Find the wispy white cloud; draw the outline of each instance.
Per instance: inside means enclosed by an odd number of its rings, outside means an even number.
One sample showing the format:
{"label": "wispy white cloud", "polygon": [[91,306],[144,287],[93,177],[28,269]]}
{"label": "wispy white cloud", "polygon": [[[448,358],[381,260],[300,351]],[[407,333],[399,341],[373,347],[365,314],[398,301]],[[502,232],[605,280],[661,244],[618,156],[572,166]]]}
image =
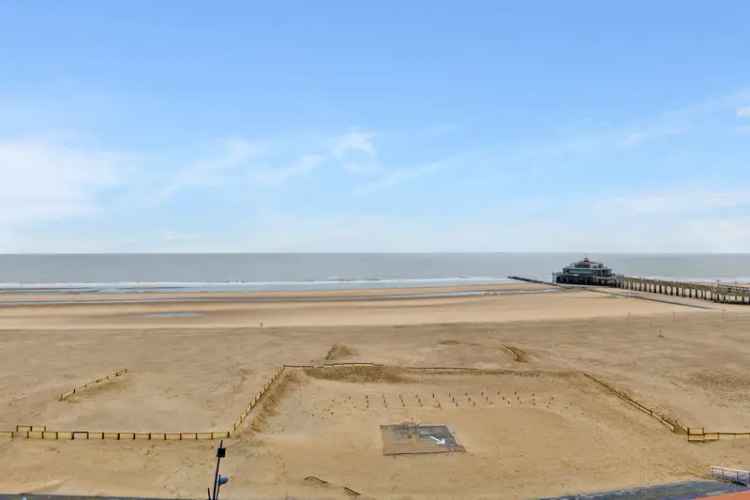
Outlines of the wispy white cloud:
{"label": "wispy white cloud", "polygon": [[[118,186],[123,197],[140,188],[138,203],[121,205],[146,214],[148,199],[166,200],[183,191],[209,188],[221,193],[234,187],[271,191],[296,181],[301,183],[323,173],[342,176],[331,189],[363,196],[379,193],[410,183],[416,186],[448,170],[477,168],[471,174],[492,176],[493,182],[528,180],[534,167],[544,174],[577,162],[557,162],[561,159],[597,159],[612,151],[622,152],[697,131],[702,121],[722,116],[724,131],[750,132],[744,121],[727,124],[728,117],[749,101],[737,94],[627,124],[583,128],[554,138],[543,137],[519,146],[510,143],[477,151],[456,150],[431,162],[427,147],[422,161],[389,164],[384,158],[399,157],[386,134],[357,130],[324,137],[258,141],[240,137],[221,141],[176,172],[162,166],[168,162],[164,157],[150,157],[141,169],[145,172],[151,164],[157,174],[131,178],[122,174],[123,155],[40,140],[0,142],[0,250],[12,242],[18,250],[135,251],[220,251],[224,250],[371,251],[549,250],[634,251],[747,251],[750,247],[750,189],[707,188],[699,183],[619,196],[608,186],[599,200],[539,199],[546,217],[536,216],[533,209],[509,217],[514,207],[501,201],[481,214],[450,218],[451,233],[446,235],[442,221],[428,215],[389,217],[373,213],[356,215],[345,205],[317,217],[307,217],[299,205],[287,214],[267,216],[262,195],[255,206],[250,206],[253,222],[268,230],[246,232],[263,234],[263,238],[250,240],[240,235],[205,230],[164,232],[161,226],[142,229],[136,236],[111,234],[88,240],[67,234],[38,234],[32,223],[93,215],[104,206],[103,192]],[[585,231],[568,221],[580,213],[593,213]],[[525,190],[513,204],[530,203],[532,195]],[[160,214],[166,219],[181,216],[166,209]],[[425,206],[425,213],[436,207]]]}
{"label": "wispy white cloud", "polygon": [[374,176],[384,172],[384,167],[378,159],[378,151],[375,144],[375,136],[374,132],[352,131],[343,134],[335,138],[332,143],[331,152],[332,156],[346,173],[357,176]]}
{"label": "wispy white cloud", "polygon": [[413,167],[401,168],[388,170],[381,176],[356,188],[355,194],[362,195],[366,195],[402,184],[429,175],[433,174],[448,167],[448,163],[435,162]]}
{"label": "wispy white cloud", "polygon": [[312,144],[290,140],[282,141],[266,140],[254,141],[238,138],[217,141],[218,147],[210,154],[178,170],[159,192],[156,198],[162,201],[167,200],[180,191],[191,188],[218,188],[242,182],[248,183],[248,187],[278,188],[296,178],[309,175],[327,164],[337,165],[345,172],[357,175],[373,175],[383,170],[378,161],[373,132],[351,131]]}
{"label": "wispy white cloud", "polygon": [[[488,206],[483,213],[463,216],[445,215],[438,221],[429,215],[400,214],[396,216],[369,214],[331,214],[320,216],[270,214],[261,221],[259,230],[251,232],[252,236],[240,245],[258,251],[402,251],[424,252],[437,251],[518,251],[615,252],[742,252],[750,248],[750,217],[745,210],[737,210],[745,203],[741,192],[716,190],[708,191],[689,216],[683,216],[674,205],[684,193],[686,199],[699,193],[691,187],[682,191],[676,188],[667,194],[646,192],[634,195],[636,207],[623,204],[621,200],[574,200],[556,206],[559,217],[540,216],[516,211],[513,206],[501,203]],[[581,220],[585,220],[585,230],[581,230]],[[682,207],[690,202],[679,202]],[[593,212],[596,216],[584,217]]]}
{"label": "wispy white cloud", "polygon": [[597,213],[611,215],[639,217],[653,215],[688,215],[721,209],[741,207],[750,207],[750,189],[744,189],[728,190],[685,187],[658,192],[637,193],[621,197],[613,197],[597,202]]}
{"label": "wispy white cloud", "polygon": [[536,141],[522,145],[515,151],[508,152],[510,156],[532,156],[536,157],[572,155],[586,155],[623,149],[630,149],[680,136],[685,136],[692,132],[713,115],[728,113],[736,109],[738,116],[743,116],[746,109],[750,112],[750,108],[737,107],[750,100],[750,90],[743,90],[699,101],[676,109],[668,110],[628,123],[601,125],[594,128],[584,127],[579,131],[568,131],[560,137],[549,139],[542,138]]}
{"label": "wispy white cloud", "polygon": [[375,134],[371,132],[357,131],[350,131],[335,138],[332,144],[331,151],[336,158],[344,158],[347,154],[356,153],[363,153],[370,156],[377,156],[377,151],[374,142]]}
{"label": "wispy white cloud", "polygon": [[245,167],[262,152],[262,148],[258,144],[239,138],[230,138],[218,142],[217,151],[210,157],[196,161],[179,170],[162,188],[156,197],[163,202],[180,191],[188,188],[197,187],[203,188],[223,185],[228,174],[240,168]]}
{"label": "wispy white cloud", "polygon": [[273,167],[256,168],[252,174],[252,178],[259,183],[268,186],[278,186],[282,185],[292,178],[309,174],[320,167],[325,162],[325,156],[318,154],[306,154],[298,159],[284,165]]}
{"label": "wispy white cloud", "polygon": [[629,131],[623,131],[620,144],[627,147],[634,147],[650,141],[653,141],[683,134],[686,130],[686,127],[681,127],[674,125],[657,125],[653,126],[646,126]]}
{"label": "wispy white cloud", "polygon": [[70,147],[41,140],[25,139],[21,140],[8,140],[0,142],[0,229],[40,221],[56,220],[90,214],[100,208],[98,196],[101,191],[113,186],[122,180],[118,177],[117,166],[123,163],[124,157],[118,154]]}
{"label": "wispy white cloud", "polygon": [[741,118],[750,118],[750,106],[745,106],[747,107],[741,107],[736,109],[736,115]]}
{"label": "wispy white cloud", "polygon": [[342,164],[342,168],[348,173],[359,176],[373,176],[381,173],[384,171],[384,167],[379,162],[369,161],[365,161],[361,162],[347,162]]}
{"label": "wispy white cloud", "polygon": [[[458,215],[442,214],[439,220],[427,213],[417,215],[406,213],[393,216],[374,213],[332,213],[317,215],[298,213],[267,213],[255,220],[253,228],[244,239],[213,239],[179,243],[178,251],[334,251],[352,252],[405,251],[421,252],[440,251],[515,251],[616,252],[746,252],[750,246],[750,190],[721,187],[673,186],[664,190],[636,192],[620,197],[601,193],[598,198],[561,200],[540,214],[530,207],[519,210],[516,202],[511,203],[501,200],[488,204],[481,214]],[[552,209],[556,216],[547,215]]]}
{"label": "wispy white cloud", "polygon": [[[611,198],[603,193],[599,199],[574,199],[558,202],[540,215],[533,210],[518,210],[516,204],[499,199],[481,212],[463,215],[443,214],[438,219],[428,213],[390,215],[340,211],[312,215],[292,209],[286,213],[263,212],[248,220],[245,231],[163,231],[136,235],[116,233],[95,235],[91,238],[76,238],[66,234],[42,234],[22,233],[16,236],[0,235],[0,246],[6,238],[11,245],[2,246],[20,251],[166,251],[189,252],[230,251],[340,251],[344,252],[411,251],[519,251],[622,252],[742,252],[750,249],[750,219],[747,190],[735,189],[683,187],[676,186],[664,191],[632,193],[629,198]],[[548,216],[548,210],[555,210],[555,217]]]}

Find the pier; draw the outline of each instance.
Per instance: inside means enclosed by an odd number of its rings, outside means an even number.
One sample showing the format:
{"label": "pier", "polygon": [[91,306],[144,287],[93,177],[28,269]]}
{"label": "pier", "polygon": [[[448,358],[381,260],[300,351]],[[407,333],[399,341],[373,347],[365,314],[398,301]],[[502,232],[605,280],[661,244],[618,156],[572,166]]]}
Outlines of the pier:
{"label": "pier", "polygon": [[[635,291],[653,293],[665,295],[711,301],[716,303],[739,304],[750,305],[750,285],[743,286],[718,283],[698,283],[644,278],[616,275],[615,281],[606,285],[583,285],[584,288],[612,287]],[[531,283],[558,286],[564,288],[574,288],[582,285],[556,283],[518,276],[508,276],[509,279]]]}
{"label": "pier", "polygon": [[632,277],[623,276],[618,281],[618,287],[623,289],[689,298],[706,300],[720,303],[741,304],[750,304],[750,286],[742,286],[717,283],[717,284],[683,282]]}

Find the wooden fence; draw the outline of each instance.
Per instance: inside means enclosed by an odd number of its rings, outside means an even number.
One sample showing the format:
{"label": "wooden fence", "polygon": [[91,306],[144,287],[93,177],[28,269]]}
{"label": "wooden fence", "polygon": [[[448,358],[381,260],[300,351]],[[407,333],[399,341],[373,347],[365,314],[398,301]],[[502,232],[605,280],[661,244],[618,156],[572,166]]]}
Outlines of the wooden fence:
{"label": "wooden fence", "polygon": [[245,421],[271,388],[272,388],[274,383],[283,375],[286,367],[282,365],[282,367],[275,369],[270,380],[264,384],[263,389],[252,398],[235,422],[234,422],[231,433],[236,434],[242,427]]}
{"label": "wooden fence", "polygon": [[[77,430],[69,431],[60,431],[48,430],[47,425],[16,425],[15,430],[0,431],[0,438],[30,440],[109,440],[126,441],[139,440],[162,441],[183,441],[229,439],[236,436],[252,413],[264,399],[277,381],[283,376],[287,368],[333,368],[337,366],[361,366],[382,367],[386,365],[371,363],[332,363],[324,365],[285,365],[274,370],[272,375],[259,392],[254,395],[233,424],[231,430],[223,431],[188,432],[116,432]],[[600,379],[586,372],[564,371],[566,372],[550,372],[550,374],[564,374],[580,373],[623,401],[656,420],[673,432],[686,434],[688,442],[707,442],[728,439],[750,438],[750,432],[706,432],[704,428],[684,427],[679,421],[641,403],[623,391],[617,389]],[[489,370],[465,367],[413,367],[399,367],[411,371],[431,371],[440,370],[466,372],[532,374],[537,372],[506,370]],[[106,378],[78,387],[60,397],[67,397],[90,385],[103,382]],[[128,370],[120,370],[107,377],[119,377]]]}
{"label": "wooden fence", "polygon": [[17,425],[15,431],[0,431],[0,436],[9,439],[36,440],[150,440],[168,441],[225,439],[231,437],[229,431],[187,432],[122,432],[88,431],[83,430],[75,431],[56,431],[48,430],[46,426]]}
{"label": "wooden fence", "polygon": [[[0,431],[0,438],[9,439],[32,440],[106,440],[127,441],[138,440],[161,441],[184,441],[228,439],[237,435],[246,420],[283,374],[286,367],[275,368],[271,377],[263,386],[262,390],[255,394],[233,425],[231,430],[223,431],[183,432],[140,432],[71,430],[65,431],[49,430],[46,425],[35,425],[19,424],[15,426],[15,430]],[[116,372],[109,376],[81,386],[59,396],[62,400],[93,384],[100,383],[112,377],[119,377],[128,371],[124,369]]]}
{"label": "wooden fence", "polygon": [[687,433],[688,441],[693,442],[707,442],[730,439],[745,439],[750,438],[750,432],[726,432],[724,431],[706,432],[704,428],[688,428]]}
{"label": "wooden fence", "polygon": [[128,373],[128,368],[117,370],[111,374],[106,376],[84,384],[80,386],[75,387],[70,391],[60,394],[58,399],[62,401],[90,387],[110,381],[122,376]]}
{"label": "wooden fence", "polygon": [[712,431],[706,432],[704,428],[687,427],[680,424],[677,420],[659,413],[657,410],[650,408],[634,399],[627,394],[614,388],[601,380],[585,372],[585,376],[594,381],[605,388],[610,392],[661,423],[673,432],[686,434],[688,442],[709,442],[730,439],[750,439],[750,431],[735,432],[719,431]]}
{"label": "wooden fence", "polygon": [[688,429],[682,425],[675,419],[660,413],[656,410],[645,405],[636,400],[626,393],[615,388],[603,381],[588,373],[583,372],[584,376],[595,382],[617,397],[631,405],[640,411],[650,416],[675,433],[687,433]]}

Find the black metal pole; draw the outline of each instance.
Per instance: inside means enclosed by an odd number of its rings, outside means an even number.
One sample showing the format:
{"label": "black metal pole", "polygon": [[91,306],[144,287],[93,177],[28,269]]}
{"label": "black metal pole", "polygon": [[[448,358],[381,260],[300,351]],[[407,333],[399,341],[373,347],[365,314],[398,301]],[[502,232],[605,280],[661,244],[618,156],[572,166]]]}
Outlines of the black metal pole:
{"label": "black metal pole", "polygon": [[213,485],[212,495],[211,496],[211,500],[216,500],[216,490],[218,479],[219,466],[220,462],[220,458],[217,458],[217,463],[215,475]]}
{"label": "black metal pole", "polygon": [[[216,500],[217,498],[217,493],[218,489],[217,489],[219,473],[220,462],[222,457],[221,458],[221,453],[217,452],[217,462],[213,486],[213,491],[211,499]],[[221,439],[219,449],[221,450],[223,447],[223,441]]]}

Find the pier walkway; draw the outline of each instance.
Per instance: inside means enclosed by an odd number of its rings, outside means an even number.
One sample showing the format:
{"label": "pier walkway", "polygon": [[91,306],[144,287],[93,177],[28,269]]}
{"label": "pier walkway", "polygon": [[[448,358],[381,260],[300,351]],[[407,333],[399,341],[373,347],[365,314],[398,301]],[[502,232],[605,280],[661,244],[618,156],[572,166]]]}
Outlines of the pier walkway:
{"label": "pier walkway", "polygon": [[625,276],[618,280],[618,287],[622,289],[660,294],[664,295],[706,300],[721,303],[750,305],[750,286],[742,286],[717,283],[718,284],[684,282],[632,277]]}

